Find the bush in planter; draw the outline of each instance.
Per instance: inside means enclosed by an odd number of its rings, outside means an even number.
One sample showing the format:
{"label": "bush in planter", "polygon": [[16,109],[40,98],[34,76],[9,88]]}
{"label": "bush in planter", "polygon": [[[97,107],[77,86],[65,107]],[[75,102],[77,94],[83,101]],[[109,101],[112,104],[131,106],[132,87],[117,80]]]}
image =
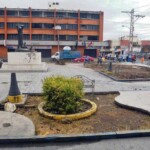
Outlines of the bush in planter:
{"label": "bush in planter", "polygon": [[43,92],[46,102],[44,109],[49,112],[51,112],[57,114],[68,114],[75,113],[79,111],[82,104],[80,100],[83,96],[83,83],[80,79],[74,78],[66,78],[62,76],[56,76],[58,77],[51,76],[53,77],[48,77],[44,79],[43,84]]}

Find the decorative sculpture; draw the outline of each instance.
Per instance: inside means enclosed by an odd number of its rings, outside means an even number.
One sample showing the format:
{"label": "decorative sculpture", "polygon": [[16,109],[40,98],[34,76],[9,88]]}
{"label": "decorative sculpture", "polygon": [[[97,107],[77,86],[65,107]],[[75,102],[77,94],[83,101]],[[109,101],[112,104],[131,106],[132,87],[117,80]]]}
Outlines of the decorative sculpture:
{"label": "decorative sculpture", "polygon": [[25,52],[29,51],[29,50],[26,45],[26,43],[23,43],[23,30],[24,26],[22,25],[18,26],[20,25],[17,25],[18,37],[18,46],[16,50],[16,52]]}

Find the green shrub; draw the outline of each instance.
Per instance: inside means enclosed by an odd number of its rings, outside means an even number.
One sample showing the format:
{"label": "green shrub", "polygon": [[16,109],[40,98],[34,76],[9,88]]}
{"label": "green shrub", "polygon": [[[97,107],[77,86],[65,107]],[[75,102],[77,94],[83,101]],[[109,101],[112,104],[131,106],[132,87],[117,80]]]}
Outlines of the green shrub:
{"label": "green shrub", "polygon": [[81,101],[80,101],[83,96],[83,83],[80,79],[74,78],[68,78],[61,76],[56,76],[58,77],[51,76],[53,77],[48,77],[44,79],[43,84],[43,92],[46,103],[44,107],[45,110],[56,114],[69,114],[78,112],[80,110],[80,106],[82,105]]}

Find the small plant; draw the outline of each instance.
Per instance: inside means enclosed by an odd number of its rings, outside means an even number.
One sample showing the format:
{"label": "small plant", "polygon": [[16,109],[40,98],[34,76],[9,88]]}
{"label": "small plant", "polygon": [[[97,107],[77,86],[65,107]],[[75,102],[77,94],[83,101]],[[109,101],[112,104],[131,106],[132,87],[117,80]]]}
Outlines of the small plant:
{"label": "small plant", "polygon": [[61,76],[56,76],[58,77],[51,76],[53,77],[48,77],[44,79],[43,84],[43,91],[44,97],[46,101],[44,108],[46,111],[51,112],[57,114],[70,114],[78,112],[80,110],[80,106],[82,105],[81,101],[80,101],[84,94],[83,93],[83,83],[80,79],[74,78],[68,78]]}

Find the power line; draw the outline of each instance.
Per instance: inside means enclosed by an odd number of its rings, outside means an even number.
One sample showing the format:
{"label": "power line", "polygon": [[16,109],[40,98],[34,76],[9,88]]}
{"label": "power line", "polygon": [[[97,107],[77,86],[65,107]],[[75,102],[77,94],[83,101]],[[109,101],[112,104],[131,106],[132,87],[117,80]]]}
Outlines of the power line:
{"label": "power line", "polygon": [[139,8],[137,9],[145,7],[150,6],[150,4],[148,4],[138,7],[134,8],[136,9]]}

